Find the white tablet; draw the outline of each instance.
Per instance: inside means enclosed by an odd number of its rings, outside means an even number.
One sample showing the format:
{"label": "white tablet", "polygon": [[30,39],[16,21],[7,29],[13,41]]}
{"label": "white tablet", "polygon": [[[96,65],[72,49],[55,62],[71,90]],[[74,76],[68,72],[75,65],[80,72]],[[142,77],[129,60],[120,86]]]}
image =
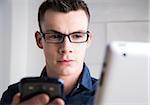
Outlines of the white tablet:
{"label": "white tablet", "polygon": [[104,63],[100,77],[100,82],[95,95],[95,101],[94,105],[150,105],[149,100],[150,102],[150,93],[149,89],[150,79],[149,75],[150,73],[150,43],[126,42],[113,42],[107,45],[106,56],[104,62]]}

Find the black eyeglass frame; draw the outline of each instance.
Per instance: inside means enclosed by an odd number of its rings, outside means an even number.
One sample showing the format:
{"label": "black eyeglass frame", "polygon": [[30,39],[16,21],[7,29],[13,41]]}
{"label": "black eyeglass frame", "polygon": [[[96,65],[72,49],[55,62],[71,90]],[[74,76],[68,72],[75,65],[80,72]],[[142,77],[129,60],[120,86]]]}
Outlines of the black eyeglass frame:
{"label": "black eyeglass frame", "polygon": [[[61,34],[63,37],[61,41],[59,42],[47,42],[47,43],[51,43],[58,44],[63,43],[66,36],[67,36],[70,42],[73,43],[84,43],[88,41],[90,34],[89,36],[90,32],[91,31],[87,31],[83,34],[86,34],[87,35],[87,39],[84,41],[79,42],[75,42],[71,41],[70,35],[74,34],[72,33],[68,34],[68,35],[58,32],[57,33]],[[48,33],[49,32],[45,33],[41,31],[42,32],[40,32],[42,37],[43,37],[46,43],[46,38],[45,39],[46,34],[50,34]],[[76,33],[80,33],[80,32],[73,32]],[[81,32],[82,33],[84,32]]]}

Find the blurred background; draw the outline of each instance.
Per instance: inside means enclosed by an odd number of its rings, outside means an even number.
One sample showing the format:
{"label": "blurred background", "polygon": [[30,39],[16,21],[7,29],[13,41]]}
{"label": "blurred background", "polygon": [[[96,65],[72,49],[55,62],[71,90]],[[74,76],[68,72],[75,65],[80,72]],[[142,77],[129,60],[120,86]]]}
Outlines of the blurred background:
{"label": "blurred background", "polygon": [[[40,29],[38,29],[37,13],[39,6],[43,0],[0,0],[0,98],[5,89],[6,90],[8,85],[19,81],[22,77],[29,76],[39,76],[44,65],[44,58],[42,50],[37,47],[35,42],[34,35],[35,31]],[[150,42],[150,36],[148,31],[149,29],[149,0],[85,0],[88,4],[92,15],[90,25],[90,29],[93,33],[93,41],[91,46],[88,50],[85,60],[91,70],[90,72],[94,77],[99,78],[101,65],[102,65],[103,57],[106,43],[113,41],[131,41],[146,42]]]}

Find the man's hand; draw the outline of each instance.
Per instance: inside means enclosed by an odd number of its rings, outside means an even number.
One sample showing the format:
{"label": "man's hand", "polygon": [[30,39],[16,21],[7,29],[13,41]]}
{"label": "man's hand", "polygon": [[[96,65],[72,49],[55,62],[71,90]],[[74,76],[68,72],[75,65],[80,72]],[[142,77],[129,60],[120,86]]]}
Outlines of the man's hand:
{"label": "man's hand", "polygon": [[47,96],[49,95],[44,94],[40,94],[36,96],[35,96],[32,98],[28,100],[21,103],[20,100],[20,93],[17,93],[13,98],[13,100],[12,105],[65,105],[63,100],[61,98],[57,98],[50,102],[49,100],[51,99]]}

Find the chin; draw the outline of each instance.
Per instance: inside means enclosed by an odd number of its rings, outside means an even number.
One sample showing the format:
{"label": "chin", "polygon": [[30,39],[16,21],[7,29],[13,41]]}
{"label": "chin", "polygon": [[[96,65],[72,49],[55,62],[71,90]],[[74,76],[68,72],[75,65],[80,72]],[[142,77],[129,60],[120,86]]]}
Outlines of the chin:
{"label": "chin", "polygon": [[65,76],[69,75],[72,75],[76,73],[77,71],[73,68],[64,68],[60,70],[61,75],[67,75]]}

